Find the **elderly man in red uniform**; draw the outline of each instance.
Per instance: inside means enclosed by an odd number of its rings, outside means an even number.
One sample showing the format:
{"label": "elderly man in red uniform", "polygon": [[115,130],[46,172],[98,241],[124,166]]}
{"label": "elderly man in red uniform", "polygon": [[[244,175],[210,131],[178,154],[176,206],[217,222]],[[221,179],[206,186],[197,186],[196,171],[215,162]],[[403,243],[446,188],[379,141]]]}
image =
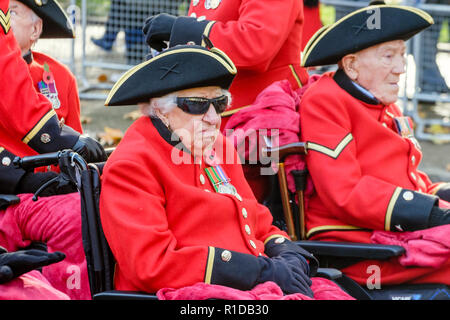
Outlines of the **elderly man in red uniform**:
{"label": "elderly man in red uniform", "polygon": [[[83,133],[80,118],[80,104],[76,79],[68,68],[56,60],[42,53],[31,51],[31,47],[41,38],[74,38],[72,25],[66,14],[55,0],[51,0],[44,4],[38,5],[35,1],[27,0],[18,1],[12,0],[10,4],[11,28],[20,47],[22,56],[27,63],[36,90],[47,97],[56,113],[61,124],[65,124],[78,132]],[[13,194],[35,192],[43,184],[57,175],[51,172],[34,174],[13,167],[12,161],[15,155],[0,145],[0,158],[2,162],[0,166],[1,182],[0,193]],[[47,189],[44,194],[54,194],[77,191],[72,188],[60,190],[54,185]],[[23,152],[31,155],[37,153],[23,144]]]}
{"label": "elderly man in red uniform", "polygon": [[[79,132],[60,122],[51,102],[43,95],[37,93],[33,86],[26,63],[22,57],[20,49],[11,29],[11,12],[9,8],[9,0],[0,0],[0,75],[0,94],[2,98],[0,102],[0,110],[2,114],[0,118],[0,140],[3,146],[14,154],[20,156],[29,155],[34,152],[41,153],[51,152],[67,148],[77,151],[89,161],[102,161],[106,159],[106,154],[98,142],[88,137],[81,136]],[[48,1],[41,5],[48,5],[52,2]]]}
{"label": "elderly man in red uniform", "polygon": [[[405,72],[405,41],[434,22],[427,13],[415,8],[377,4],[353,12],[335,23],[318,31],[305,50],[303,64],[307,66],[338,64],[339,68],[335,73],[326,73],[305,92],[300,105],[301,135],[308,147],[307,163],[316,191],[310,200],[306,216],[307,238],[319,240],[361,242],[370,243],[374,231],[400,232],[421,230],[450,223],[449,201],[450,197],[450,185],[445,183],[432,183],[425,173],[417,169],[423,154],[413,134],[411,119],[404,116],[397,104],[400,75]],[[368,276],[367,267],[371,265],[381,266],[381,285],[405,283],[435,283],[450,284],[450,266],[448,262],[438,269],[419,267],[404,267],[396,260],[383,261],[364,261],[342,270],[359,282],[365,284]]]}
{"label": "elderly man in red uniform", "polygon": [[130,128],[107,162],[102,177],[102,190],[100,202],[101,219],[107,240],[117,261],[115,283],[116,289],[154,292],[163,288],[180,288],[200,282],[223,285],[247,291],[259,283],[270,281],[277,283],[285,293],[298,292],[311,295],[308,263],[303,256],[312,257],[289,241],[287,234],[271,224],[272,217],[268,209],[257,202],[245,180],[234,149],[219,131],[221,119],[219,115],[229,105],[228,89],[236,73],[236,67],[222,51],[214,47],[209,49],[195,45],[180,45],[169,49],[128,71],[113,88],[106,102],[109,106],[139,104],[146,115],[137,120]]}
{"label": "elderly man in red uniform", "polygon": [[80,118],[80,104],[77,85],[75,77],[67,67],[48,55],[31,50],[32,46],[41,38],[74,38],[73,29],[69,19],[56,0],[50,0],[43,4],[39,5],[33,0],[10,0],[11,24],[11,28],[19,44],[23,56],[28,65],[33,81],[36,90],[44,95],[52,102],[52,106],[58,116],[59,120],[82,134],[82,128]]}

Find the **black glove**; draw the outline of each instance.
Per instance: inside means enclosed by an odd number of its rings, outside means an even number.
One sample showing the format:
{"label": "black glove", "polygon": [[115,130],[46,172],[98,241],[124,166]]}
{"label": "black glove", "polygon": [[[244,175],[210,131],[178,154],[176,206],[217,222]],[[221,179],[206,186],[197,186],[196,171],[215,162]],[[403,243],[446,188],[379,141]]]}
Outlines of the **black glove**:
{"label": "black glove", "polygon": [[436,195],[441,199],[450,202],[450,183],[446,183],[438,189],[436,193]]}
{"label": "black glove", "polygon": [[150,47],[160,52],[168,46],[164,41],[169,41],[172,29],[173,26],[177,17],[166,13],[162,13],[157,15],[149,17],[145,22],[142,30],[145,36],[146,42]]}
{"label": "black glove", "polygon": [[89,137],[80,136],[78,140],[72,148],[72,150],[76,152],[82,156],[88,163],[97,162],[101,162],[106,161],[107,157],[106,153],[104,149],[99,142]]}
{"label": "black glove", "polygon": [[257,283],[262,283],[268,281],[272,281],[279,285],[279,286],[285,294],[301,293],[310,297],[313,297],[313,293],[310,287],[312,283],[309,277],[303,272],[301,265],[297,261],[295,256],[288,253],[271,258],[261,256],[257,258],[261,269],[260,275],[257,280]]}
{"label": "black glove", "polygon": [[265,248],[265,252],[268,257],[280,256],[284,253],[288,253],[295,257],[296,257],[297,263],[299,263],[304,273],[311,277],[315,275],[319,266],[318,260],[310,253],[295,243],[283,237],[272,239],[266,243]]}
{"label": "black glove", "polygon": [[446,209],[438,207],[439,206],[434,206],[431,211],[429,218],[429,219],[428,227],[430,228],[443,225],[450,224],[450,209]]}
{"label": "black glove", "polygon": [[0,284],[5,283],[23,274],[38,268],[52,264],[61,261],[66,257],[64,253],[60,252],[47,253],[46,251],[32,249],[30,250],[23,250],[10,253],[4,253],[0,254]]}
{"label": "black glove", "polygon": [[[47,172],[26,173],[20,181],[15,194],[24,193],[34,193],[43,185],[47,182],[60,176],[56,173],[51,171]],[[75,186],[67,181],[59,181],[62,179],[56,179],[38,194],[43,197],[57,195],[72,193],[77,191],[76,186]]]}

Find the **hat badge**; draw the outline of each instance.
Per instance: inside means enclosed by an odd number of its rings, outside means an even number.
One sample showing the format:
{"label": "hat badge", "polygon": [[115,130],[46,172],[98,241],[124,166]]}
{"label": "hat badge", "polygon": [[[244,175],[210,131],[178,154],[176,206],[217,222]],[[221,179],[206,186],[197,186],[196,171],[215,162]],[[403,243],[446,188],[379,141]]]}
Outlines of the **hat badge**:
{"label": "hat badge", "polygon": [[35,0],[35,4],[40,7],[41,6],[47,4],[48,0]]}

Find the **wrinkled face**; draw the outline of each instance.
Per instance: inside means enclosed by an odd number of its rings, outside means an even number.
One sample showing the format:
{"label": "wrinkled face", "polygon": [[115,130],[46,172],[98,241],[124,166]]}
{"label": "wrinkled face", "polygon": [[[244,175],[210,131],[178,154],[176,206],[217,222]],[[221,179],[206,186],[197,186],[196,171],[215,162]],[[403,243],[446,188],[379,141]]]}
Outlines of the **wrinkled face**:
{"label": "wrinkled face", "polygon": [[405,72],[406,59],[405,56],[406,48],[404,40],[395,40],[376,45],[360,51],[354,54],[353,69],[346,73],[356,82],[369,91],[383,104],[395,103],[398,99],[400,75]]}
{"label": "wrinkled face", "polygon": [[[193,115],[185,112],[177,107],[173,108],[171,111],[163,115],[168,121],[169,128],[178,135],[183,143],[191,152],[194,156],[201,157],[207,149],[211,149],[218,136],[221,122],[221,118],[211,103],[207,112],[201,115]],[[209,87],[204,87],[182,90],[177,92],[178,97],[189,97],[216,98],[222,96],[222,92],[220,87],[213,86]]]}
{"label": "wrinkled face", "polygon": [[22,55],[28,52],[33,44],[39,37],[41,33],[42,29],[42,20],[38,17],[35,14],[31,9],[22,3],[15,0],[10,0],[11,23],[11,27],[15,37],[21,49]]}

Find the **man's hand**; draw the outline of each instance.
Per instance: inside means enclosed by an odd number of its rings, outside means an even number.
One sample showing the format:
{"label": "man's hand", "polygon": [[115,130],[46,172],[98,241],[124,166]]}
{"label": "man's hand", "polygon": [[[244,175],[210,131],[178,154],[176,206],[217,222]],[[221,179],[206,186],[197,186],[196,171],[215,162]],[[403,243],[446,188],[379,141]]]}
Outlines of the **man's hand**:
{"label": "man's hand", "polygon": [[23,274],[38,268],[52,264],[61,261],[66,257],[64,253],[58,252],[49,253],[41,250],[32,249],[28,250],[23,250],[10,253],[4,253],[0,254],[0,284],[5,283]]}
{"label": "man's hand", "polygon": [[75,144],[71,149],[81,155],[88,163],[97,162],[101,162],[106,161],[107,157],[106,153],[104,149],[99,142],[89,137],[80,136],[78,140]]}
{"label": "man's hand", "polygon": [[169,41],[173,25],[174,25],[176,18],[175,16],[163,13],[157,15],[149,17],[145,22],[144,26],[142,30],[145,36],[147,44],[152,48],[158,51],[162,51],[164,49],[168,47],[165,41]]}

